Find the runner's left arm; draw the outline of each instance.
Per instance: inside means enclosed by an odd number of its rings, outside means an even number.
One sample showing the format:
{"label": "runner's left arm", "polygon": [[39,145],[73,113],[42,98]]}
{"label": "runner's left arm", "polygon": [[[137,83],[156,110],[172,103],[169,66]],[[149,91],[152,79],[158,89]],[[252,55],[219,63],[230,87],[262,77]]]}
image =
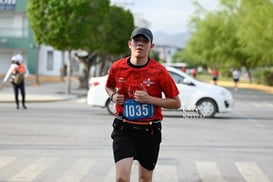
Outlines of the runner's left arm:
{"label": "runner's left arm", "polygon": [[169,109],[177,109],[181,107],[181,105],[180,100],[178,96],[176,96],[172,98],[160,98],[149,95],[147,92],[143,91],[136,91],[134,95],[135,100],[139,102],[151,104],[164,108]]}

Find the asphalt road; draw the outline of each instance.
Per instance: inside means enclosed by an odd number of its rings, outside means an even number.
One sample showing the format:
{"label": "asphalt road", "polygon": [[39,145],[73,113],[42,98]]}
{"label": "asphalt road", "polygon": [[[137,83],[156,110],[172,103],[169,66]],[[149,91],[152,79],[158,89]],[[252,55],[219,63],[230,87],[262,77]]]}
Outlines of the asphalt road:
{"label": "asphalt road", "polygon": [[[81,98],[68,101],[41,103],[28,103],[28,110],[16,110],[13,102],[0,104],[0,182],[21,182],[34,181],[45,182],[60,181],[67,182],[114,181],[114,164],[112,156],[110,133],[113,116],[108,115],[106,109],[96,108],[87,105],[85,98]],[[164,111],[165,117],[163,121],[163,133],[161,149],[158,164],[154,176],[154,181],[161,182],[201,182],[246,182],[273,182],[273,95],[258,91],[247,89],[241,89],[237,92],[233,92],[235,100],[233,113],[218,114],[214,119],[203,119],[185,118],[182,112]],[[137,175],[136,163],[133,164],[132,181],[136,181]]]}

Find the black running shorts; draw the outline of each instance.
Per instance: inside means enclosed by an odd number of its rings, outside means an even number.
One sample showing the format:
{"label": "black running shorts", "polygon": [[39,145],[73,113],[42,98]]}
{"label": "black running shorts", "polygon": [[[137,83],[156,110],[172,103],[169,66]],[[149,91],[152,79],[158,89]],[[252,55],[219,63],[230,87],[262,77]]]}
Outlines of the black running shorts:
{"label": "black running shorts", "polygon": [[146,130],[139,129],[139,126],[128,124],[131,126],[127,126],[116,128],[114,127],[113,131],[111,136],[113,140],[113,151],[115,163],[122,159],[132,157],[136,160],[138,160],[142,167],[149,170],[153,170],[157,162],[160,147],[161,139],[161,123],[158,123],[154,125],[149,125],[145,127],[152,127],[151,131],[150,129]]}

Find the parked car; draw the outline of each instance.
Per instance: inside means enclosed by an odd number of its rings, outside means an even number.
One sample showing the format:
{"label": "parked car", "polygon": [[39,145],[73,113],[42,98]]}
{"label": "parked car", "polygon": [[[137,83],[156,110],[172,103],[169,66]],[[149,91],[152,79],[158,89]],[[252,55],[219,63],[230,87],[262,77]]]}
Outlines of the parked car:
{"label": "parked car", "polygon": [[[180,92],[179,96],[181,101],[181,107],[177,110],[190,111],[197,111],[201,115],[205,117],[214,117],[216,113],[232,112],[233,98],[231,93],[225,88],[196,80],[180,70],[172,67],[166,66],[166,68],[175,82]],[[115,112],[115,103],[111,102],[105,90],[105,86],[107,79],[108,75],[100,77],[92,77],[89,82],[90,84],[88,93],[87,98],[89,105],[102,107],[107,109],[109,113],[114,114]]]}

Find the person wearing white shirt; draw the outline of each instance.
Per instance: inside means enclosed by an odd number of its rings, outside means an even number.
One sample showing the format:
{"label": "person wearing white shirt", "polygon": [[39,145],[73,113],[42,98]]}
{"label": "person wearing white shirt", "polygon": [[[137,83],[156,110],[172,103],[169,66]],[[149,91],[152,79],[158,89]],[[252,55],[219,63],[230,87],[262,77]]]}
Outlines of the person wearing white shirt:
{"label": "person wearing white shirt", "polygon": [[238,84],[240,76],[240,72],[236,67],[233,71],[232,75],[233,75],[234,86],[234,90],[237,91],[238,89]]}

